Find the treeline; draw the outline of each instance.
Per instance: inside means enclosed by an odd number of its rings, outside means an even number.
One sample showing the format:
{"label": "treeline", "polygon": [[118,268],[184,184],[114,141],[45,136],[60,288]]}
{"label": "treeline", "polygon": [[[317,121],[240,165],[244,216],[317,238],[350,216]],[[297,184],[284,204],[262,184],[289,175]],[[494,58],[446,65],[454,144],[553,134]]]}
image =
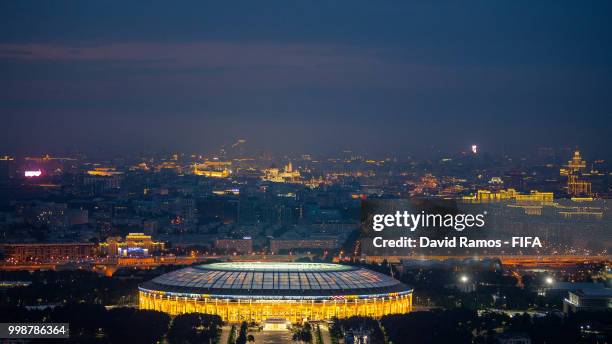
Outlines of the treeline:
{"label": "treeline", "polygon": [[71,303],[87,303],[108,305],[127,304],[137,302],[137,287],[141,283],[168,271],[179,268],[174,266],[165,266],[149,270],[120,270],[114,277],[107,277],[91,271],[78,270],[64,271],[0,271],[0,280],[11,281],[27,281],[32,283],[26,287],[8,288],[0,291],[0,307],[21,306],[30,306]]}
{"label": "treeline", "polygon": [[347,331],[363,329],[368,331],[373,344],[384,343],[411,343],[415,344],[436,343],[460,343],[482,344],[497,343],[497,337],[500,333],[521,335],[531,338],[533,344],[555,343],[562,344],[593,343],[602,343],[611,342],[612,312],[581,312],[565,316],[552,314],[547,316],[532,316],[525,314],[512,317],[501,313],[487,313],[479,316],[475,311],[463,308],[458,308],[450,310],[438,310],[427,312],[414,312],[406,314],[384,316],[378,321],[374,319],[365,317],[353,317],[346,319],[335,319],[330,329],[330,334],[334,343],[338,343]]}
{"label": "treeline", "polygon": [[149,344],[164,340],[171,344],[186,343],[205,343],[214,342],[218,340],[223,322],[219,316],[195,313],[180,315],[173,318],[162,312],[123,307],[108,310],[101,305],[89,304],[69,304],[64,306],[41,310],[28,310],[22,307],[0,307],[0,322],[26,322],[69,323],[70,338],[66,342],[71,343],[94,343],[98,344],[115,343],[124,343]]}

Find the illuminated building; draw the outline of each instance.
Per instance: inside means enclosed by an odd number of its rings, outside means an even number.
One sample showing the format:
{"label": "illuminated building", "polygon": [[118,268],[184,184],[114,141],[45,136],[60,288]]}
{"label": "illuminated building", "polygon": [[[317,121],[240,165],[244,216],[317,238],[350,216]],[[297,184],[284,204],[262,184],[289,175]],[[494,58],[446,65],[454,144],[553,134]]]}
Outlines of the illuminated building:
{"label": "illuminated building", "polygon": [[165,274],[145,283],[139,287],[139,308],[161,311],[174,315],[195,312],[219,315],[224,321],[235,322],[248,321],[260,322],[270,318],[284,318],[294,323],[357,316],[379,317],[389,314],[406,313],[412,311],[412,289],[391,277],[359,267],[333,264],[314,263],[235,262],[193,266]]}
{"label": "illuminated building", "polygon": [[124,173],[119,171],[113,168],[102,167],[98,167],[87,171],[85,176],[83,180],[84,185],[92,185],[100,191],[104,191],[110,189],[116,189],[120,188],[122,178]]}
{"label": "illuminated building", "polygon": [[488,183],[494,185],[502,185],[504,183],[501,177],[492,177],[489,181]]}
{"label": "illuminated building", "polygon": [[143,233],[129,233],[125,239],[126,246],[129,248],[142,248],[147,250],[150,252],[160,250],[162,250],[164,245],[160,242],[153,242],[152,237]]}
{"label": "illuminated building", "polygon": [[154,242],[151,236],[140,233],[129,233],[123,241],[120,237],[111,237],[107,238],[106,242],[100,244],[101,251],[112,257],[147,257],[152,253],[162,251],[164,248],[164,242]]}
{"label": "illuminated building", "polygon": [[592,195],[591,188],[591,182],[581,179],[586,170],[586,161],[583,160],[580,154],[580,151],[576,150],[573,155],[572,160],[568,161],[567,165],[560,169],[560,174],[567,177],[567,191],[569,195],[578,197],[581,196],[585,196],[589,197]]}
{"label": "illuminated building", "polygon": [[471,203],[490,203],[504,201],[530,202],[541,203],[550,203],[554,201],[554,194],[551,192],[541,192],[533,190],[528,194],[522,194],[513,189],[506,189],[493,192],[488,190],[479,190],[473,195],[463,197],[462,200]]}
{"label": "illuminated building", "polygon": [[275,182],[280,183],[296,183],[300,181],[301,176],[299,171],[293,169],[292,163],[290,162],[284,166],[283,170],[276,168],[270,168],[264,170],[264,175],[262,176],[262,180]]}
{"label": "illuminated building", "polygon": [[0,288],[16,288],[27,287],[31,285],[33,283],[30,281],[0,281]]}
{"label": "illuminated building", "polygon": [[263,326],[263,330],[266,331],[285,331],[289,329],[291,329],[291,322],[290,322],[284,318],[269,318],[264,321]]}
{"label": "illuminated building", "polygon": [[568,194],[573,196],[577,196],[584,195],[589,196],[592,194],[591,189],[591,183],[587,181],[581,180],[578,176],[574,175],[568,175],[568,180],[567,184]]}
{"label": "illuminated building", "polygon": [[237,196],[240,194],[240,190],[237,188],[229,188],[231,189],[217,190],[213,190],[212,193],[219,196],[229,195],[233,195]]}
{"label": "illuminated building", "polygon": [[551,192],[546,192],[532,191],[528,194],[521,194],[513,189],[506,189],[494,192],[487,190],[479,190],[473,195],[463,197],[462,201],[475,204],[507,202],[504,204],[509,208],[522,209],[526,215],[535,215],[539,216],[546,212],[565,219],[580,219],[584,220],[591,219],[603,219],[605,205],[597,200],[590,197],[573,197],[570,199],[554,199],[554,194]]}
{"label": "illuminated building", "polygon": [[612,289],[608,288],[603,288],[601,289],[582,289],[568,292],[568,297],[564,299],[564,313],[575,313],[579,311],[608,311],[612,309]]}
{"label": "illuminated building", "polygon": [[607,208],[599,201],[594,200],[590,198],[573,198],[568,202],[564,202],[564,204],[556,204],[555,207],[558,210],[558,214],[565,219],[596,219],[600,220],[604,218],[604,210]]}
{"label": "illuminated building", "polygon": [[7,261],[18,262],[22,262],[35,261],[39,262],[66,261],[82,259],[86,259],[91,257],[94,244],[90,243],[16,243],[12,244],[6,244],[0,245],[0,251],[2,251]]}
{"label": "illuminated building", "polygon": [[573,155],[572,160],[568,161],[566,168],[569,173],[573,173],[582,172],[586,169],[586,161],[582,160],[581,156],[580,151],[576,150]]}
{"label": "illuminated building", "polygon": [[178,174],[182,173],[182,171],[181,167],[176,164],[176,162],[172,161],[165,161],[155,166],[155,171],[158,172],[173,172]]}
{"label": "illuminated building", "polygon": [[422,194],[427,191],[436,189],[439,185],[439,181],[436,177],[429,173],[427,173],[421,177],[419,181],[420,182],[415,183],[414,188],[410,193],[414,195],[418,194]]}
{"label": "illuminated building", "polygon": [[146,162],[141,162],[136,165],[130,167],[130,170],[135,171],[149,171],[150,169]]}
{"label": "illuminated building", "polygon": [[87,175],[92,176],[100,176],[109,177],[117,175],[121,175],[124,173],[115,170],[117,169],[113,168],[103,167],[98,167],[87,171]]}
{"label": "illuminated building", "polygon": [[223,161],[207,161],[201,164],[193,164],[193,174],[213,178],[227,178],[231,173],[231,162]]}

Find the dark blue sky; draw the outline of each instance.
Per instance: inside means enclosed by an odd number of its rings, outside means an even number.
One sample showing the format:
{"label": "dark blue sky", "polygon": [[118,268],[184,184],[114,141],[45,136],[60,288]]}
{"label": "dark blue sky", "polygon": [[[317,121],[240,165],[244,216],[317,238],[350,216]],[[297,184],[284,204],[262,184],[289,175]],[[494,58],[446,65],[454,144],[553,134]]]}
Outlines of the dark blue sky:
{"label": "dark blue sky", "polygon": [[283,152],[330,152],[348,148],[378,152],[402,152],[425,155],[433,150],[461,151],[474,142],[491,151],[528,152],[539,146],[578,146],[604,159],[612,155],[609,143],[612,127],[612,1],[381,1],[253,1],[185,2],[169,7],[169,2],[103,1],[4,1],[0,3],[0,111],[3,129],[0,138],[0,152],[32,152],[104,149],[118,151],[161,150],[210,151],[237,138],[246,138],[252,146]]}

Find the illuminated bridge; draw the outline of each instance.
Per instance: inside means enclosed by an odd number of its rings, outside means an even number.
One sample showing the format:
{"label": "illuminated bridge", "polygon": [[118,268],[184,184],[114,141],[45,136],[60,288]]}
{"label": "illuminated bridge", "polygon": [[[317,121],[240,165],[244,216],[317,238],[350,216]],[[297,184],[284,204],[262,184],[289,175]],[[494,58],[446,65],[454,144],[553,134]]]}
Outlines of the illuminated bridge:
{"label": "illuminated bridge", "polygon": [[171,314],[198,312],[220,315],[224,321],[236,322],[241,321],[254,321],[259,322],[271,317],[282,317],[296,323],[306,320],[322,320],[334,317],[343,318],[356,315],[378,317],[389,314],[410,312],[412,305],[412,289],[391,277],[360,267],[317,263],[242,262],[218,263],[189,267],[165,274],[145,283],[139,287],[139,300],[140,308],[162,311]]}

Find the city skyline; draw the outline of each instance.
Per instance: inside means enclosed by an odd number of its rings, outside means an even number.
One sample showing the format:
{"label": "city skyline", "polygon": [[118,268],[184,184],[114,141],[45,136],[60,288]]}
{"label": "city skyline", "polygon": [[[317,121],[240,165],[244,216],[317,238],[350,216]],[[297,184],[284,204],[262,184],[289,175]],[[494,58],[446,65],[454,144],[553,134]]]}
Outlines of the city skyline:
{"label": "city skyline", "polygon": [[[349,147],[338,147],[324,151],[288,151],[265,149],[244,139],[237,139],[221,145],[208,147],[199,150],[193,149],[173,150],[168,147],[159,149],[143,149],[131,151],[123,151],[112,149],[108,147],[87,148],[81,147],[69,147],[62,149],[50,149],[4,150],[0,152],[0,157],[14,159],[84,159],[105,160],[128,159],[132,160],[145,159],[163,160],[168,159],[177,159],[193,161],[218,160],[229,160],[246,158],[264,161],[268,160],[273,164],[307,159],[358,160],[392,159],[398,162],[414,161],[431,162],[468,157],[476,157],[488,159],[488,163],[506,161],[510,163],[528,160],[534,162],[562,163],[569,159],[575,151],[579,151],[595,164],[607,166],[610,162],[605,152],[584,151],[578,146],[564,145],[556,147],[548,146],[527,147],[518,151],[507,151],[503,147],[497,150],[475,144],[453,147],[443,150],[438,147],[432,146],[426,151],[376,150],[366,148],[353,150]],[[239,148],[235,145],[240,142]]]}

